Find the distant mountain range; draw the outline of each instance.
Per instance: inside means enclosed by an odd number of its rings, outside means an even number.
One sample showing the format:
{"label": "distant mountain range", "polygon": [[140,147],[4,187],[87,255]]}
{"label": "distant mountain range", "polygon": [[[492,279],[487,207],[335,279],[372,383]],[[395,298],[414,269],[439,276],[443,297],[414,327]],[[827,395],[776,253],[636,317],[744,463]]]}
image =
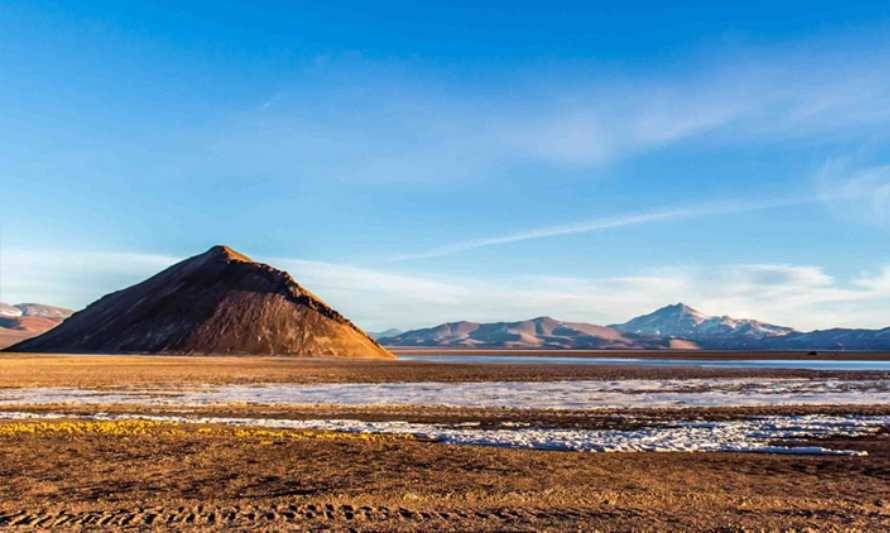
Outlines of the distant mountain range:
{"label": "distant mountain range", "polygon": [[15,343],[43,333],[53,328],[74,312],[64,308],[32,303],[26,303],[11,305],[0,302],[0,349]]}
{"label": "distant mountain range", "polygon": [[379,342],[392,346],[494,347],[516,347],[614,349],[624,349],[643,348],[655,349],[669,347],[670,340],[656,337],[648,338],[632,334],[625,334],[613,328],[582,323],[563,322],[549,317],[540,317],[520,322],[504,322],[484,324],[464,321],[444,324],[431,328],[411,331],[394,336],[381,338]]}
{"label": "distant mountain range", "polygon": [[380,338],[393,337],[397,336],[403,333],[403,331],[395,328],[391,328],[384,331],[376,332],[367,332],[368,336],[375,340]]}
{"label": "distant mountain range", "polygon": [[678,303],[632,319],[628,322],[606,326],[574,322],[565,322],[546,317],[517,322],[503,322],[482,324],[471,322],[456,322],[379,338],[380,343],[389,346],[508,348],[663,349],[761,350],[890,350],[890,328],[877,330],[861,329],[835,329],[806,332],[750,319],[739,319],[726,316],[708,316],[682,303]]}
{"label": "distant mountain range", "polygon": [[392,346],[429,346],[478,348],[491,347],[519,348],[604,349],[691,349],[698,348],[682,339],[626,333],[612,327],[584,323],[560,321],[550,317],[539,317],[530,320],[514,322],[503,322],[483,324],[465,321],[445,324],[434,327],[406,332],[396,336],[380,338],[382,344]]}
{"label": "distant mountain range", "polygon": [[[591,349],[614,350],[704,349],[709,350],[820,350],[825,351],[890,350],[890,327],[882,329],[855,329],[837,328],[807,332],[750,319],[739,319],[727,316],[710,316],[679,302],[622,323],[605,326],[579,322],[567,322],[548,317],[542,317],[514,322],[481,323],[462,321],[404,332],[394,329],[367,334],[382,345],[397,347],[508,348]],[[50,331],[74,313],[70,310],[42,304],[26,303],[11,305],[0,303],[0,349]],[[213,250],[227,262],[233,252],[221,247]],[[86,331],[95,332],[99,321],[86,319]],[[122,307],[118,315],[125,314]]]}

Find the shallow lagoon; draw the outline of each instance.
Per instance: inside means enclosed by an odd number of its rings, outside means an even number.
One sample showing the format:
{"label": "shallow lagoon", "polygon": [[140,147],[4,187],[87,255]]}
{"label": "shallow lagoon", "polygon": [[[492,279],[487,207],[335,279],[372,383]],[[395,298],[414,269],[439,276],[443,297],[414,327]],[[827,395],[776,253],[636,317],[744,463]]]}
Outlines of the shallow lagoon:
{"label": "shallow lagoon", "polygon": [[511,355],[415,355],[405,354],[399,356],[399,360],[442,363],[467,364],[524,364],[547,365],[596,365],[676,367],[733,368],[786,369],[812,370],[861,371],[890,371],[890,361],[844,360],[748,359],[690,359],[668,358],[633,358],[607,357]]}

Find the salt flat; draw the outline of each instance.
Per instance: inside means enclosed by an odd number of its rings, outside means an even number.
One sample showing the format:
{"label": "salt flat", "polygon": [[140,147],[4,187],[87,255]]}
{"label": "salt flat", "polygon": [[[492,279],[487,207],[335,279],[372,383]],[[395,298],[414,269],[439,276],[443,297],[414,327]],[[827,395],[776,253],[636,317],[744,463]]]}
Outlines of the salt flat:
{"label": "salt flat", "polygon": [[158,422],[197,424],[217,424],[284,429],[334,431],[350,433],[405,434],[445,444],[453,444],[549,450],[600,452],[744,452],[827,455],[867,455],[863,451],[836,449],[822,446],[792,446],[774,444],[780,440],[810,440],[836,438],[853,438],[876,434],[884,427],[890,425],[890,416],[836,416],[822,415],[761,417],[747,420],[721,421],[680,421],[632,430],[578,430],[524,427],[530,424],[517,424],[511,429],[482,429],[471,423],[456,425],[411,423],[402,421],[371,421],[340,419],[293,420],[283,419],[124,414],[70,415],[55,413],[0,412],[0,420],[56,420],[69,418],[85,420],[148,420]]}
{"label": "salt flat", "polygon": [[68,403],[80,404],[211,405],[238,403],[269,405],[397,405],[535,409],[583,409],[727,407],[778,405],[863,405],[890,404],[890,379],[850,380],[832,378],[796,379],[755,378],[709,379],[591,380],[528,382],[436,382],[269,384],[174,387],[148,387],[93,389],[62,387],[42,387],[11,389],[0,389],[0,405]]}
{"label": "salt flat", "polygon": [[[0,390],[0,406],[12,408],[18,405],[118,405],[168,407],[246,405],[269,406],[365,406],[466,407],[487,409],[568,410],[608,410],[642,408],[668,408],[681,410],[675,421],[640,428],[612,430],[535,427],[520,423],[508,428],[484,429],[470,425],[422,424],[396,420],[381,421],[340,419],[281,419],[156,415],[94,414],[77,416],[95,419],[141,418],[182,423],[222,424],[367,433],[405,433],[442,443],[576,451],[719,451],[832,454],[853,454],[858,452],[823,447],[775,444],[779,441],[855,437],[877,432],[890,424],[889,416],[830,415],[776,416],[724,421],[685,420],[681,409],[722,408],[759,406],[890,405],[890,379],[865,380],[744,378],[735,379],[642,380],[442,383],[438,382],[227,385],[175,388],[90,389],[51,387]],[[5,412],[0,418],[57,418],[63,415]]]}

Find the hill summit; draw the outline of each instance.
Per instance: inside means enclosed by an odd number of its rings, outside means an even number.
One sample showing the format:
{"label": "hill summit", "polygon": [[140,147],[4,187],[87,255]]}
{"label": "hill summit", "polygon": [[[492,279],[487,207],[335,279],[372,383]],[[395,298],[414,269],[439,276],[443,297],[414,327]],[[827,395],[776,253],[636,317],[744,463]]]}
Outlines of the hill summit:
{"label": "hill summit", "polygon": [[104,296],[48,332],[10,347],[9,351],[36,352],[118,353],[178,353],[255,354],[371,358],[395,358],[348,320],[294,280],[288,273],[254,261],[226,246],[215,246],[206,252],[183,261],[136,285]]}

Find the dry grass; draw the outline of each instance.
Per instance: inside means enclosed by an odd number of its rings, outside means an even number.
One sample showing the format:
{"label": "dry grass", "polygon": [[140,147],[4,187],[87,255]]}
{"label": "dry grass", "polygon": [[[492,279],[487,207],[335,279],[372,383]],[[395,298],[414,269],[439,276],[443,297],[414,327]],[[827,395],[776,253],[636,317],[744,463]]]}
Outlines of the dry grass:
{"label": "dry grass", "polygon": [[157,438],[174,438],[185,437],[191,434],[224,436],[256,441],[261,445],[271,444],[285,440],[293,440],[308,439],[326,441],[354,440],[369,442],[400,440],[414,440],[413,435],[401,434],[387,434],[349,433],[320,430],[273,430],[261,428],[235,428],[217,425],[205,425],[197,428],[187,424],[176,424],[140,419],[100,420],[75,420],[66,420],[10,422],[0,423],[0,437],[10,437],[23,435],[76,437],[82,435],[100,435],[120,437],[147,436]]}
{"label": "dry grass", "polygon": [[[150,520],[176,527],[209,520],[243,526],[280,528],[289,524],[376,529],[502,529],[506,528],[707,529],[721,526],[874,530],[890,527],[890,448],[887,436],[837,444],[870,450],[870,457],[792,457],[733,454],[589,454],[451,446],[385,437],[368,440],[324,432],[271,431],[130,421],[103,423],[56,421],[0,424],[0,483],[0,521],[31,523],[67,516],[72,520]],[[360,509],[369,509],[360,522]]]}

